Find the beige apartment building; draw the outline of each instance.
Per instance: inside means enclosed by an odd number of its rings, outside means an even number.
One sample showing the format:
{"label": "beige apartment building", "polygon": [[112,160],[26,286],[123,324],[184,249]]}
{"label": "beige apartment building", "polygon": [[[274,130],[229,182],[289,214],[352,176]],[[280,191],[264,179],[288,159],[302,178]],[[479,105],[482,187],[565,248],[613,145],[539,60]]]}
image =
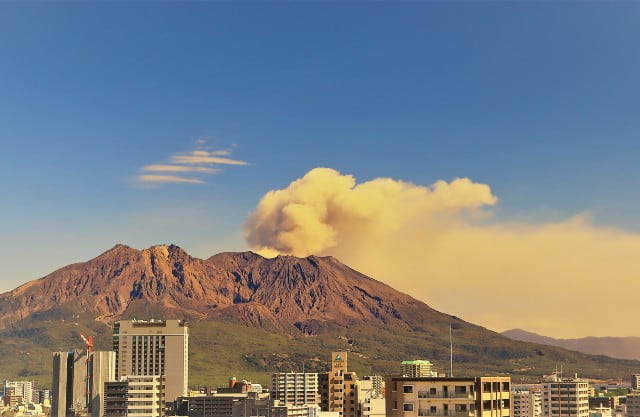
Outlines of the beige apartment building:
{"label": "beige apartment building", "polygon": [[589,417],[589,385],[587,381],[576,377],[572,378],[563,378],[557,375],[551,375],[542,385],[542,408],[544,417]]}
{"label": "beige apartment building", "polygon": [[166,382],[162,376],[145,375],[147,376],[129,376],[117,382],[108,382],[104,384],[105,406],[105,417],[163,417],[165,414],[165,404],[164,389]]}
{"label": "beige apartment building", "polygon": [[118,380],[126,377],[137,376],[153,376],[162,377],[161,381],[167,385],[162,389],[167,401],[175,401],[177,397],[188,395],[188,344],[189,328],[187,322],[180,320],[133,320],[116,321],[113,330],[113,344],[116,355],[116,376]]}
{"label": "beige apartment building", "polygon": [[286,405],[316,405],[320,403],[320,399],[317,373],[297,373],[291,372],[289,373],[272,373],[271,380],[270,394],[272,399]]}
{"label": "beige apartment building", "polygon": [[510,389],[511,381],[509,377],[472,377],[466,378],[446,377],[413,378],[397,376],[390,376],[385,379],[386,391],[386,416],[391,417],[412,417],[416,416],[425,417],[511,417],[511,396]]}

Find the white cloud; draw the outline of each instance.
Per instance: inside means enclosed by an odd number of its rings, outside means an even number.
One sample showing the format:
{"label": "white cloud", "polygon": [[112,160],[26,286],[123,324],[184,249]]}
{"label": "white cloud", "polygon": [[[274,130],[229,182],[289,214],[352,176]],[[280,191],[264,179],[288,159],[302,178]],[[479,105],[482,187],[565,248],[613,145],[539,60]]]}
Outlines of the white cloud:
{"label": "white cloud", "polygon": [[187,153],[188,154],[175,155],[171,157],[171,162],[181,164],[206,164],[229,165],[248,165],[248,162],[221,157],[223,155],[229,155],[230,151],[209,151],[197,150]]}
{"label": "white cloud", "polygon": [[210,174],[215,173],[221,170],[217,168],[198,166],[186,166],[182,165],[160,164],[155,165],[148,165],[143,167],[141,171],[152,172],[177,172],[182,173],[191,172],[206,173]]}
{"label": "white cloud", "polygon": [[136,177],[137,183],[151,183],[155,184],[170,183],[186,183],[203,184],[206,182],[198,175],[197,178],[178,175],[178,174],[214,174],[222,170],[221,165],[233,165],[237,166],[248,165],[247,162],[229,158],[231,151],[227,149],[221,149],[217,150],[205,149],[207,143],[205,139],[198,139],[194,141],[198,148],[184,153],[170,155],[168,159],[171,163],[162,163],[146,165],[139,169],[144,173],[155,173],[153,174],[141,174]]}
{"label": "white cloud", "polygon": [[137,176],[137,181],[144,183],[183,183],[204,184],[205,182],[199,179],[195,178],[191,178],[183,177],[172,175],[158,175],[147,174]]}

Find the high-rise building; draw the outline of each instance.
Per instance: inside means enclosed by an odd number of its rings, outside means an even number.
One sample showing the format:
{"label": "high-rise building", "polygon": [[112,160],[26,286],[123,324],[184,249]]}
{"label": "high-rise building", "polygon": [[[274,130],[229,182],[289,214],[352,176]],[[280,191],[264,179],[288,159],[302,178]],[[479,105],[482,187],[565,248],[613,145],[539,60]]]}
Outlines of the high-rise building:
{"label": "high-rise building", "polygon": [[90,415],[94,417],[104,417],[103,388],[105,382],[115,380],[115,353],[108,351],[99,351],[88,353],[78,350],[67,352],[53,352],[53,371],[52,390],[54,394],[52,399],[51,410],[52,417],[64,417],[78,415]]}
{"label": "high-rise building", "polygon": [[377,391],[374,387],[374,383],[375,379],[356,380],[356,393],[355,397],[357,400],[357,413],[358,417],[385,417],[386,413],[385,400]]}
{"label": "high-rise building", "polygon": [[273,373],[271,376],[271,386],[270,391],[271,395],[271,399],[279,401],[283,404],[288,405],[303,405],[320,404],[320,399],[318,385],[318,373],[292,373]]}
{"label": "high-rise building", "polygon": [[634,390],[640,390],[640,374],[635,374],[631,375],[631,389]]}
{"label": "high-rise building", "polygon": [[24,405],[29,402],[33,402],[35,383],[34,381],[13,381],[3,380],[3,393],[7,393],[13,387],[13,396],[21,396],[21,401]]}
{"label": "high-rise building", "polygon": [[406,360],[401,362],[401,375],[407,377],[414,378],[429,377],[433,376],[431,372],[432,365],[430,361],[426,360]]}
{"label": "high-rise building", "polygon": [[563,378],[555,374],[542,383],[542,389],[543,417],[589,417],[589,386],[588,382],[577,378]]}
{"label": "high-rise building", "polygon": [[355,372],[349,372],[347,369],[347,352],[332,352],[331,361],[331,370],[327,373],[319,375],[320,379],[321,408],[323,411],[338,412],[340,417],[358,417],[358,401],[356,396],[357,390],[356,386],[357,376]]}
{"label": "high-rise building", "polygon": [[371,398],[384,398],[384,378],[380,375],[371,375],[369,376],[364,376],[362,379],[366,381],[370,380],[372,384],[372,389]]}
{"label": "high-rise building", "polygon": [[385,379],[386,393],[386,416],[392,417],[443,416],[468,417],[511,417],[510,377],[475,377],[465,378],[443,377],[414,378],[390,376]]}
{"label": "high-rise building", "polygon": [[187,322],[180,320],[151,320],[123,320],[115,323],[113,330],[113,345],[116,352],[116,375],[118,379],[130,376],[161,376],[166,385],[163,390],[166,396],[166,401],[172,402],[181,396],[188,396],[188,342],[189,330]]}

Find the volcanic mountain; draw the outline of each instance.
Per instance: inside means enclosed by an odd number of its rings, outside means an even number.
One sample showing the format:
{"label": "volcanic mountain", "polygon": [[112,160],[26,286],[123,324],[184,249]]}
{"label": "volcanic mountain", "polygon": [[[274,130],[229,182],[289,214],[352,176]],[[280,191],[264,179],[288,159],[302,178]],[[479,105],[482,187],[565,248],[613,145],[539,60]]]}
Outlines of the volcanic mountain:
{"label": "volcanic mountain", "polygon": [[82,346],[78,337],[80,332],[93,334],[99,348],[110,349],[110,323],[121,318],[184,318],[191,321],[190,363],[192,383],[209,383],[223,380],[232,373],[262,379],[267,371],[296,369],[304,362],[307,369],[324,369],[326,357],[332,349],[350,350],[353,368],[361,372],[395,372],[398,360],[420,357],[447,364],[449,327],[453,328],[455,365],[459,373],[486,372],[508,372],[525,377],[547,372],[561,361],[569,368],[598,377],[626,375],[640,368],[640,362],[591,356],[558,348],[513,341],[496,333],[432,309],[428,305],[352,269],[331,257],[310,256],[306,258],[283,256],[267,259],[251,252],[217,254],[207,259],[193,258],[176,245],[159,245],[143,250],[117,245],[91,261],[66,266],[38,280],[32,281],[0,296],[0,375],[30,377],[46,381],[50,370],[50,351]]}

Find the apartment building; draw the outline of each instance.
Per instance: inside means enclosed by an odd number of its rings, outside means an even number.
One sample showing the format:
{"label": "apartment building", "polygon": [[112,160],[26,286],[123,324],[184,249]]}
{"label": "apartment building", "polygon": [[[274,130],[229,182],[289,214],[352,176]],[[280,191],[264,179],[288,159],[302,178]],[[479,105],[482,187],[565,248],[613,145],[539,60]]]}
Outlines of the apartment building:
{"label": "apartment building", "polygon": [[356,393],[357,376],[355,372],[349,372],[347,369],[347,352],[332,352],[331,361],[331,370],[327,373],[319,375],[320,384],[321,410],[338,413],[339,417],[358,417],[358,403]]}
{"label": "apartment building", "polygon": [[117,382],[108,382],[104,384],[104,391],[105,417],[163,417],[165,414],[165,402],[164,389],[166,382],[162,376],[152,375],[144,375],[142,376],[129,376]]}
{"label": "apartment building", "polygon": [[541,385],[534,389],[530,386],[514,386],[511,393],[512,406],[513,410],[513,417],[541,417],[542,411],[542,400]]}
{"label": "apartment building", "polygon": [[35,381],[13,381],[3,380],[3,393],[7,394],[13,388],[13,396],[21,396],[21,403],[25,404],[29,402],[33,402],[34,395]]}
{"label": "apartment building", "polygon": [[432,363],[427,360],[406,360],[401,362],[401,375],[407,377],[413,378],[432,377]]}
{"label": "apartment building", "polygon": [[556,374],[547,378],[542,385],[542,395],[543,417],[589,417],[589,385],[587,381],[578,378],[577,375],[573,378],[563,378]]}
{"label": "apartment building", "polygon": [[116,353],[116,376],[118,380],[130,376],[162,376],[161,380],[167,384],[162,390],[168,401],[173,401],[180,396],[186,396],[188,392],[188,344],[189,328],[187,322],[180,320],[155,320],[123,320],[115,323],[113,330],[113,346]]}
{"label": "apartment building", "polygon": [[312,405],[319,404],[320,400],[318,380],[318,373],[297,373],[291,372],[289,373],[273,373],[271,376],[271,384],[270,389],[271,399],[286,405]]}
{"label": "apartment building", "polygon": [[475,377],[463,378],[445,377],[411,378],[399,376],[390,376],[385,379],[386,391],[386,416],[391,417],[405,417],[422,416],[444,417],[511,417],[511,394],[510,389],[511,381],[509,377]]}
{"label": "apartment building", "polygon": [[640,390],[640,374],[635,374],[631,375],[631,389],[634,390]]}

